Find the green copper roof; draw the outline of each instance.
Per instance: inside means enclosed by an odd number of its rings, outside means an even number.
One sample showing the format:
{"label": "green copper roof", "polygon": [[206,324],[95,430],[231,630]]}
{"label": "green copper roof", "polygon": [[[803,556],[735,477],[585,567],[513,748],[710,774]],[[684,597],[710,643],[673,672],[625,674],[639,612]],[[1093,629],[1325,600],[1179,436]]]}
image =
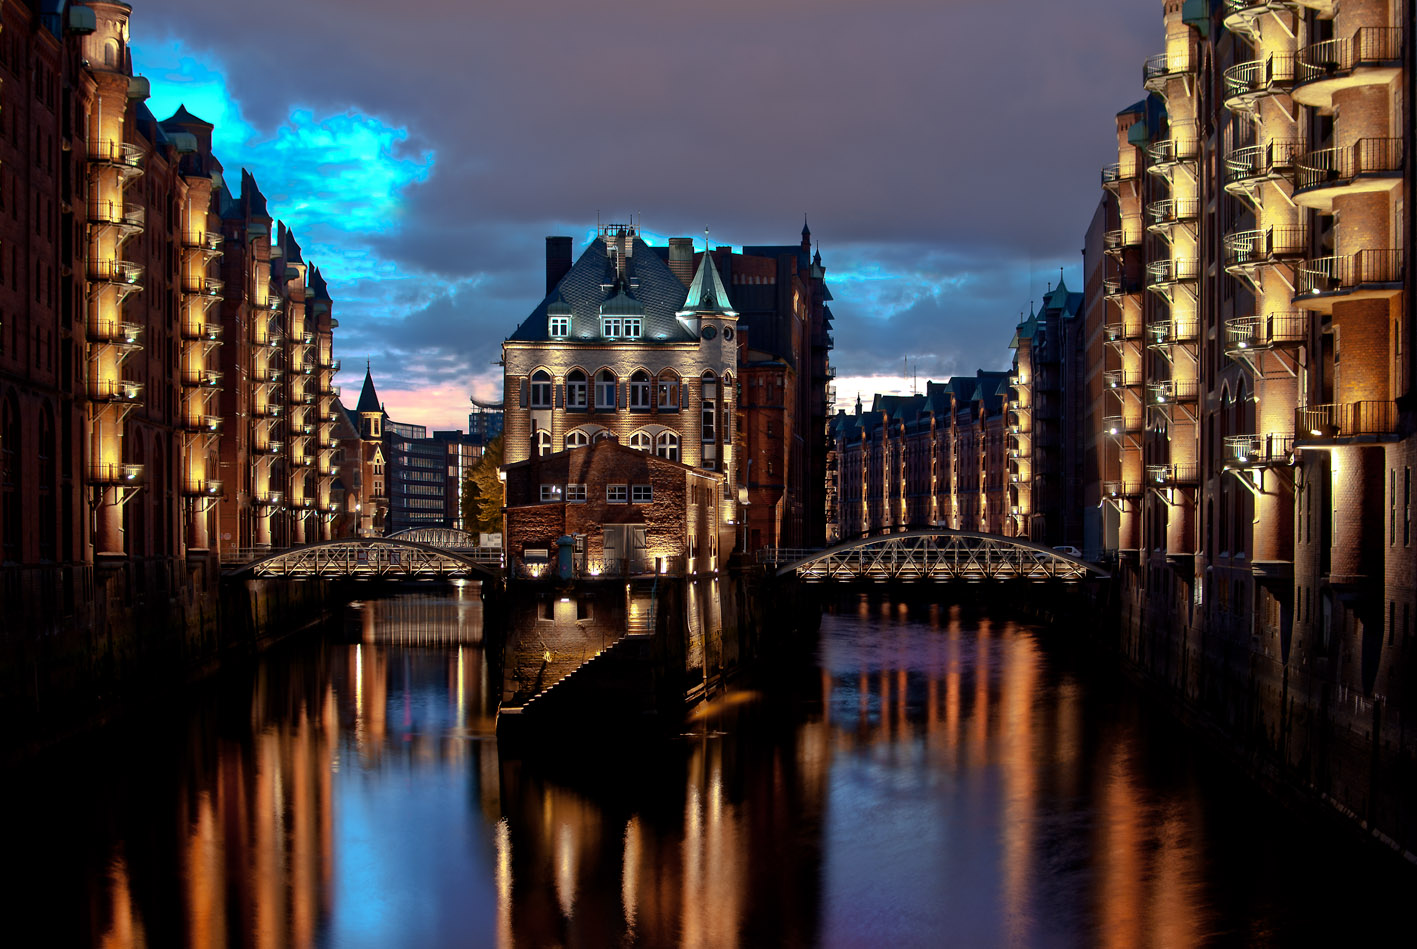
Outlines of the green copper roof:
{"label": "green copper roof", "polygon": [[699,268],[689,287],[681,313],[685,315],[711,313],[716,313],[726,316],[738,316],[737,311],[733,309],[711,254],[706,251],[702,256]]}

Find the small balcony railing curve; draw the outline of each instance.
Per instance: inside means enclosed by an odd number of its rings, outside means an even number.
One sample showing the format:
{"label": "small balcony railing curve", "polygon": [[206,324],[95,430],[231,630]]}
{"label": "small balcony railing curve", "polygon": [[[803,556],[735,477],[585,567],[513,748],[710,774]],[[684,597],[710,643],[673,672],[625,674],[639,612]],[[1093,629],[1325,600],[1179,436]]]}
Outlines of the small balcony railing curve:
{"label": "small balcony railing curve", "polygon": [[1194,221],[1199,217],[1200,201],[1193,199],[1171,199],[1167,198],[1149,203],[1146,207],[1146,214],[1151,226],[1155,227]]}
{"label": "small balcony railing curve", "polygon": [[1343,403],[1305,405],[1296,410],[1295,426],[1298,439],[1305,440],[1388,435],[1396,432],[1398,417],[1396,403],[1389,401],[1365,400]]}
{"label": "small balcony railing curve", "polygon": [[1288,463],[1294,447],[1295,438],[1293,434],[1280,434],[1266,433],[1225,436],[1223,440],[1224,463],[1228,467],[1261,467]]}
{"label": "small balcony railing curve", "polygon": [[140,146],[122,142],[105,140],[88,143],[87,151],[89,160],[100,163],[119,166],[130,169],[141,169],[144,153]]}
{"label": "small balcony railing curve", "polygon": [[1121,275],[1114,275],[1103,278],[1104,295],[1111,297],[1120,296],[1135,293],[1140,289],[1140,283],[1134,278]]}
{"label": "small balcony railing curve", "polygon": [[1256,316],[1233,317],[1226,320],[1226,352],[1237,353],[1251,350],[1270,349],[1277,345],[1295,345],[1303,343],[1307,340],[1309,317],[1304,311],[1288,311]]}
{"label": "small balcony railing curve", "polygon": [[121,379],[95,379],[90,381],[89,394],[94,401],[117,403],[137,404],[142,401],[143,389],[143,383]]}
{"label": "small balcony railing curve", "polygon": [[1148,57],[1143,66],[1143,84],[1149,91],[1158,91],[1169,80],[1193,73],[1196,67],[1196,58],[1194,49],[1188,48],[1179,51],[1158,53]]}
{"label": "small balcony railing curve", "polygon": [[1157,346],[1192,342],[1196,340],[1200,321],[1193,319],[1163,319],[1153,321],[1147,324],[1147,334],[1150,345]]}
{"label": "small balcony railing curve", "polygon": [[1183,282],[1195,281],[1199,277],[1200,263],[1198,258],[1175,258],[1150,262],[1147,267],[1148,287],[1161,287]]}
{"label": "small balcony railing curve", "polygon": [[1134,387],[1141,384],[1143,376],[1141,372],[1134,370],[1106,370],[1103,374],[1105,388],[1111,390]]}
{"label": "small balcony railing curve", "polygon": [[1101,182],[1103,187],[1115,187],[1126,181],[1136,180],[1138,176],[1139,163],[1134,159],[1127,162],[1119,162],[1110,164],[1103,167],[1101,173]]}
{"label": "small balcony railing curve", "polygon": [[1143,322],[1138,318],[1130,319],[1116,319],[1108,320],[1104,325],[1104,337],[1109,342],[1116,342],[1141,338],[1143,331]]}
{"label": "small balcony railing curve", "polygon": [[1239,269],[1303,258],[1307,251],[1307,229],[1301,226],[1272,226],[1267,228],[1230,233],[1223,237],[1224,258],[1226,269]]}
{"label": "small balcony railing curve", "polygon": [[1264,96],[1287,91],[1294,83],[1296,75],[1296,56],[1292,53],[1275,53],[1265,59],[1240,63],[1230,67],[1222,74],[1226,107],[1234,111],[1252,106],[1255,101]]}
{"label": "small balcony railing curve", "polygon": [[1328,79],[1345,78],[1364,68],[1399,64],[1402,56],[1403,32],[1400,27],[1361,27],[1351,37],[1326,40],[1303,47],[1298,52],[1295,85],[1300,86]]}
{"label": "small balcony railing curve", "polygon": [[1118,415],[1104,416],[1103,423],[1103,431],[1105,435],[1117,436],[1125,434],[1135,434],[1141,432],[1142,424],[1140,417]]}
{"label": "small balcony railing curve", "polygon": [[145,468],[140,464],[122,463],[93,464],[89,468],[89,480],[92,484],[110,486],[131,485],[136,487],[144,482]]}
{"label": "small balcony railing curve", "polygon": [[1118,481],[1103,481],[1103,493],[1105,497],[1112,499],[1119,499],[1139,496],[1143,492],[1140,482]]}
{"label": "small balcony railing curve", "polygon": [[1145,469],[1147,482],[1153,485],[1194,485],[1200,482],[1200,466],[1196,462],[1164,465],[1148,465]]}
{"label": "small balcony railing curve", "polygon": [[1303,262],[1298,269],[1296,289],[1298,298],[1353,292],[1365,287],[1400,286],[1403,279],[1404,255],[1402,249],[1370,249],[1347,255],[1310,259]]}
{"label": "small balcony railing curve", "polygon": [[107,343],[134,346],[138,344],[142,329],[140,324],[115,320],[102,320],[91,327],[88,332],[89,341],[96,343]]}
{"label": "small balcony railing curve", "polygon": [[1197,401],[1199,394],[1199,383],[1194,380],[1167,380],[1150,384],[1148,388],[1150,401],[1154,405],[1164,405],[1176,403],[1188,403]]}
{"label": "small balcony railing curve", "polygon": [[137,287],[141,286],[145,269],[139,264],[124,260],[92,258],[88,261],[87,272],[88,278],[93,281]]}
{"label": "small balcony railing curve", "polygon": [[1302,143],[1295,140],[1275,140],[1263,145],[1252,145],[1233,149],[1225,158],[1225,181],[1227,187],[1240,186],[1259,181],[1285,178],[1293,173],[1297,157],[1302,150]]}
{"label": "small balcony railing curve", "polygon": [[1172,137],[1156,141],[1146,148],[1150,163],[1149,170],[1158,171],[1164,170],[1180,162],[1194,161],[1198,157],[1200,144],[1198,132],[1194,126],[1186,129],[1173,129]]}
{"label": "small balcony railing curve", "polygon": [[1350,186],[1361,177],[1396,177],[1402,174],[1404,163],[1403,139],[1398,138],[1365,138],[1356,141],[1348,146],[1311,151],[1297,158],[1295,172],[1296,194],[1322,188]]}

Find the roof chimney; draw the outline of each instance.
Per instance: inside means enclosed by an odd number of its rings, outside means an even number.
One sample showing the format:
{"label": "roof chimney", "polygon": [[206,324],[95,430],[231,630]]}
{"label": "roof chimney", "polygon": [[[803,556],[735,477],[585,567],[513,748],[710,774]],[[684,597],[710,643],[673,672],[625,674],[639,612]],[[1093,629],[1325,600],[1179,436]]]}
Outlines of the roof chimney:
{"label": "roof chimney", "polygon": [[672,273],[687,287],[693,279],[694,273],[694,243],[692,238],[675,237],[669,239],[669,255],[668,266]]}
{"label": "roof chimney", "polygon": [[561,280],[572,267],[572,238],[568,236],[547,236],[546,241],[546,294],[552,293]]}

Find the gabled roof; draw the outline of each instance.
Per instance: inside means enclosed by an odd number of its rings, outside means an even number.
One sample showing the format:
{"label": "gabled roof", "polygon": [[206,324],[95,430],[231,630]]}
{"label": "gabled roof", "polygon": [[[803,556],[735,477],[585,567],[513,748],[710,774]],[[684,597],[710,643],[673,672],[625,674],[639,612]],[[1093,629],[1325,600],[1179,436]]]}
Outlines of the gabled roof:
{"label": "gabled roof", "polygon": [[246,203],[250,217],[255,218],[271,219],[267,206],[266,199],[260,190],[255,178],[243,167],[241,174],[241,191],[240,200]]}
{"label": "gabled roof", "polygon": [[698,339],[676,316],[686,300],[686,288],[655,251],[635,236],[631,254],[625,261],[627,287],[618,280],[615,265],[602,238],[597,238],[590,244],[556,286],[522,322],[507,341],[549,341],[548,311],[554,304],[558,313],[571,316],[569,341],[601,339],[600,319],[602,306],[622,296],[643,309],[642,342],[689,342]]}
{"label": "gabled roof", "polygon": [[309,299],[314,300],[331,301],[325,281],[318,267],[311,267],[308,277],[309,293]]}
{"label": "gabled roof", "polygon": [[366,366],[366,378],[355,411],[359,413],[376,413],[383,411],[373,381],[371,367]]}
{"label": "gabled roof", "polygon": [[181,127],[201,126],[214,130],[214,125],[196,116],[186,109],[184,105],[179,105],[178,109],[167,119],[159,123],[165,128],[170,126]]}

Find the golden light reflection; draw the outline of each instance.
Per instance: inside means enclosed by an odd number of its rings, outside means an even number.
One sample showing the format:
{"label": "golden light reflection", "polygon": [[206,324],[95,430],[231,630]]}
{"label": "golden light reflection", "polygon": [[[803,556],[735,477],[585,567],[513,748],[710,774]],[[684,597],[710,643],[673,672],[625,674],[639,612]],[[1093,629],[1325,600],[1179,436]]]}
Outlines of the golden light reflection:
{"label": "golden light reflection", "polygon": [[498,905],[497,942],[499,949],[509,949],[513,945],[512,932],[512,881],[510,832],[506,818],[502,818],[497,822],[495,832],[495,844],[497,857],[496,872],[497,901]]}
{"label": "golden light reflection", "polygon": [[113,861],[109,874],[109,892],[111,908],[111,923],[102,938],[101,945],[106,949],[118,949],[146,945],[146,936],[141,922],[132,904],[127,867],[122,858],[118,858]]}
{"label": "golden light reflection", "polygon": [[1005,660],[1000,696],[1002,719],[999,739],[1002,743],[1004,806],[1003,822],[1003,897],[1007,943],[1021,946],[1031,942],[1033,920],[1030,915],[1033,846],[1037,832],[1036,819],[1038,792],[1036,780],[1033,725],[1039,661],[1036,645],[1031,638],[1019,636],[1011,625],[1004,633]]}
{"label": "golden light reflection", "polygon": [[576,843],[574,833],[569,823],[563,822],[559,825],[555,838],[555,886],[562,915],[568,919],[573,918],[576,892]]}
{"label": "golden light reflection", "polygon": [[638,816],[632,816],[626,823],[622,861],[622,901],[629,940],[633,941],[635,934],[638,904],[639,870],[641,858],[641,832]]}

